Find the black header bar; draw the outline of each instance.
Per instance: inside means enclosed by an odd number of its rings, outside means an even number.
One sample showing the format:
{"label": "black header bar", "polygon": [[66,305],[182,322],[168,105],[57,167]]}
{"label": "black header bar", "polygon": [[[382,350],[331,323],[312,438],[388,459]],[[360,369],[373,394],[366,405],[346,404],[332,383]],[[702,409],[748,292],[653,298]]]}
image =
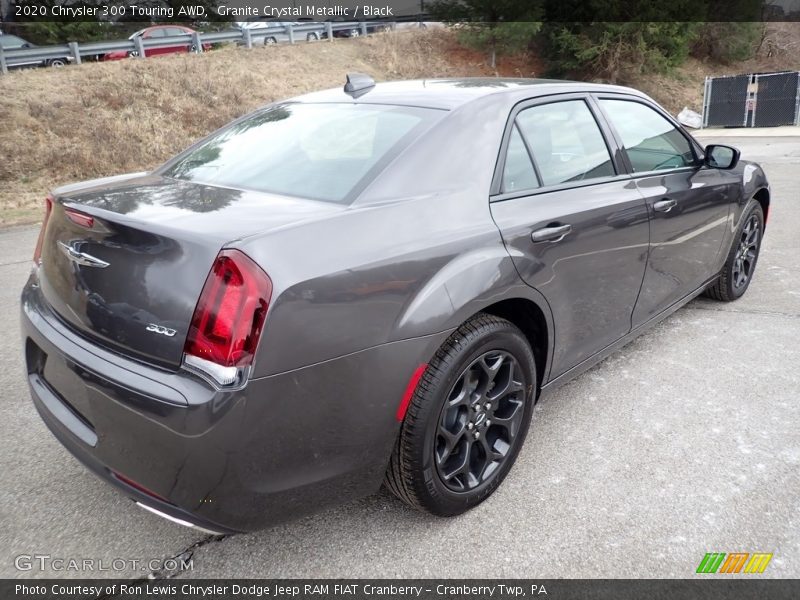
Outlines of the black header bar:
{"label": "black header bar", "polygon": [[465,19],[482,22],[513,22],[534,20],[544,22],[615,22],[636,21],[643,22],[800,21],[800,0],[671,0],[665,3],[657,0],[501,0],[483,3],[485,10],[463,10],[465,4],[460,0],[0,0],[0,17],[6,22],[55,21],[63,22],[78,21],[195,22],[264,20],[287,21],[366,20],[442,20]]}

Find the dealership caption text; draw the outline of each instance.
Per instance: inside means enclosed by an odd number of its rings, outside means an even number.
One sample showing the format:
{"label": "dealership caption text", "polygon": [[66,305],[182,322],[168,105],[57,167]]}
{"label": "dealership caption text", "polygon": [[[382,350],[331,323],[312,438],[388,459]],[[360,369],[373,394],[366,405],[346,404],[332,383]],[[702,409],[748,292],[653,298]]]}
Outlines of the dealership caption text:
{"label": "dealership caption text", "polygon": [[317,595],[352,596],[357,595],[395,597],[420,597],[424,593],[444,596],[469,595],[484,597],[518,597],[548,595],[544,585],[533,584],[529,586],[497,584],[487,585],[441,584],[429,587],[410,585],[382,584],[305,584],[301,585],[217,584],[201,585],[186,583],[181,585],[171,584],[135,584],[87,585],[63,584],[41,585],[15,584],[15,596],[34,595],[68,596],[77,595],[97,597],[113,595],[140,595],[144,593],[149,596],[188,595],[195,597],[207,597],[226,595],[239,595],[251,597],[288,597]]}

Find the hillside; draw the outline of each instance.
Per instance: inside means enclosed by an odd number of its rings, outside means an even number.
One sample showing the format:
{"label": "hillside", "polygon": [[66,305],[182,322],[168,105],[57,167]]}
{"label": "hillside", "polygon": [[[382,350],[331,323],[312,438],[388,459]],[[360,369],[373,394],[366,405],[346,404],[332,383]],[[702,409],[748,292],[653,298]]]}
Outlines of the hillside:
{"label": "hillside", "polygon": [[[307,44],[269,46],[250,50],[228,47],[201,55],[174,55],[151,59],[87,64],[59,69],[37,69],[14,72],[0,78],[0,113],[3,123],[0,146],[0,226],[39,221],[46,191],[60,184],[106,175],[151,169],[198,138],[238,116],[268,102],[313,90],[342,85],[347,71],[363,71],[380,80],[428,77],[495,75],[526,77],[540,75],[544,67],[529,55],[501,58],[496,73],[487,66],[484,54],[458,46],[451,32],[436,29],[377,35],[373,37]],[[650,75],[635,83],[675,113],[685,105],[701,110],[703,78],[722,69],[691,61],[670,76]],[[785,68],[763,62],[736,67],[734,72]],[[800,53],[792,53],[796,62]]]}
{"label": "hillside", "polygon": [[759,73],[789,70],[800,70],[800,22],[767,24],[765,36],[755,58],[734,64],[724,65],[705,62],[690,58],[682,65],[668,74],[651,73],[640,77],[630,84],[652,96],[675,115],[685,106],[702,113],[703,87],[705,78],[746,73]]}
{"label": "hillside", "polygon": [[445,31],[386,34],[359,39],[260,47],[248,50],[231,46],[200,55],[172,55],[151,59],[86,64],[58,69],[36,69],[13,72],[0,78],[0,113],[3,123],[0,145],[0,225],[39,221],[46,192],[59,184],[113,174],[153,168],[200,137],[264,103],[314,90],[343,85],[346,72],[355,71],[370,73],[376,80],[491,74],[478,58],[474,65],[462,57],[453,64],[448,60],[454,41]]}

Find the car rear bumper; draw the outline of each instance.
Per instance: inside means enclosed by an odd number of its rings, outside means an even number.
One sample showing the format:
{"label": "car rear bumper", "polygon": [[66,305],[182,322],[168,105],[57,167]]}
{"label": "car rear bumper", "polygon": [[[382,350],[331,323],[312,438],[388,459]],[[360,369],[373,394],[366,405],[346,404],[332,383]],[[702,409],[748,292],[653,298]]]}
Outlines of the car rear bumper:
{"label": "car rear bumper", "polygon": [[217,533],[250,531],[372,493],[379,488],[399,426],[394,415],[409,378],[423,356],[441,343],[444,334],[391,343],[281,374],[252,380],[238,390],[221,391],[190,372],[169,372],[132,361],[90,343],[65,326],[49,309],[32,277],[22,296],[22,322],[28,379],[33,402],[46,424],[66,448],[95,473],[144,506],[181,523]]}

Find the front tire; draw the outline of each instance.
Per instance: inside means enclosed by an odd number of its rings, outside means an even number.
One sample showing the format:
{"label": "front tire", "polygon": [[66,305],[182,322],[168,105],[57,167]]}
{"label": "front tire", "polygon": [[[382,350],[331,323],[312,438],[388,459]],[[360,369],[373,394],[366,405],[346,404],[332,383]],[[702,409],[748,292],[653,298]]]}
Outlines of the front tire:
{"label": "front tire", "polygon": [[759,203],[755,200],[751,200],[744,210],[726,261],[719,278],[708,287],[704,292],[706,296],[716,300],[728,302],[738,299],[745,293],[752,279],[757,264],[764,227],[764,220],[763,211]]}
{"label": "front tire", "polygon": [[511,468],[523,444],[532,415],[536,380],[536,368],[533,353],[523,333],[508,320],[480,313],[458,328],[440,348],[420,379],[403,422],[384,482],[397,497],[414,508],[442,516],[454,516],[469,510],[489,497],[501,483]]}

